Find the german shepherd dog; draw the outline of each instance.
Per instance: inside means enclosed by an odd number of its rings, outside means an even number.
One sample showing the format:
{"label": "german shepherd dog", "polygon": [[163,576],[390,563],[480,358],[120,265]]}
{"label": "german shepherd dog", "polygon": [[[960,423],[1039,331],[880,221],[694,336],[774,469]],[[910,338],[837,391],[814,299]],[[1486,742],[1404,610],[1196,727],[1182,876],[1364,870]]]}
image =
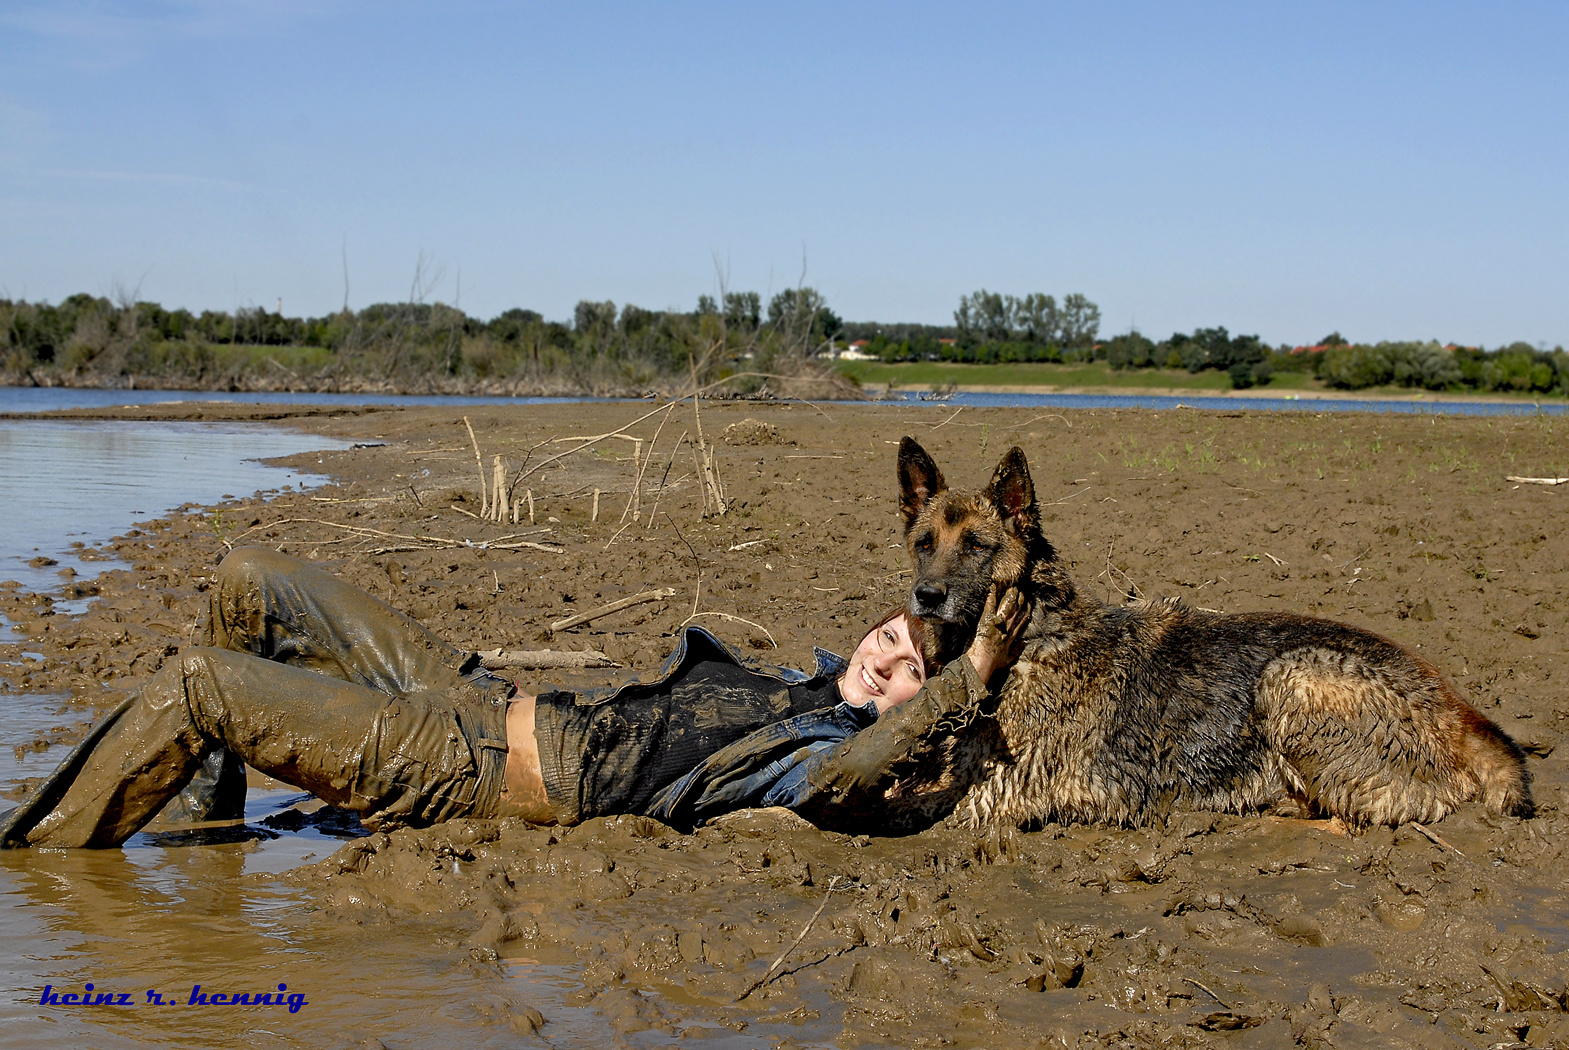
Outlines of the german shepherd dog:
{"label": "german shepherd dog", "polygon": [[1471,798],[1512,817],[1531,817],[1533,804],[1522,751],[1498,726],[1466,703],[1433,665],[1398,644],[1354,626],[1284,613],[1218,614],[1168,599],[1110,606],[1080,591],[1043,534],[1029,468],[1019,447],[1009,450],[982,492],[951,492],[929,454],[908,436],[901,444],[898,465],[907,545],[916,570],[909,611],[933,627],[939,658],[953,658],[967,646],[993,586],[1017,585],[1032,605],[1019,656],[999,690],[994,725],[968,749],[971,767],[949,780],[967,783],[970,822],[1090,822],[1128,825],[1145,822],[1174,806],[1248,813],[1289,803],[1357,826],[1438,820]]}

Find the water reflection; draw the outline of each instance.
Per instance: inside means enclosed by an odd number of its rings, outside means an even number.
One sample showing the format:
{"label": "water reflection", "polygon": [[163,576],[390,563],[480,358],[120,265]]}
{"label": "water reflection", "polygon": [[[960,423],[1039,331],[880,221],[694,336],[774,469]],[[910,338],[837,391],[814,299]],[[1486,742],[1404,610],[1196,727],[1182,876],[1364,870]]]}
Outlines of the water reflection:
{"label": "water reflection", "polygon": [[601,398],[434,395],[405,395],[362,393],[322,393],[132,390],[78,388],[0,387],[0,413],[26,413],[136,405],[165,404],[187,402],[251,404],[311,404],[416,406],[451,405],[573,403],[610,400]]}
{"label": "water reflection", "polygon": [[315,484],[320,476],[263,465],[255,460],[347,445],[340,440],[249,424],[155,423],[131,421],[0,421],[0,505],[6,508],[6,528],[0,531],[0,579],[17,579],[31,590],[48,591],[70,580],[70,574],[92,575],[104,566],[81,557],[81,547],[122,534],[136,521],[160,516],[185,503],[209,503],[275,486]]}
{"label": "water reflection", "polygon": [[[373,1036],[416,1045],[516,1046],[516,1032],[491,1028],[471,1006],[508,995],[499,966],[478,964],[455,943],[434,944],[428,931],[389,922],[360,927],[320,919],[287,885],[271,876],[245,876],[245,845],[186,849],[0,851],[0,934],[9,949],[0,959],[0,1028],[8,1045],[126,1047],[183,1045],[273,1047],[352,1045]],[[280,983],[307,1000],[293,1013],[287,1005],[231,1006],[191,1004],[194,985],[207,994],[275,993]],[[80,994],[89,981],[96,991],[126,995],[131,1005],[74,1007],[41,1003],[42,990]]]}
{"label": "water reflection", "polygon": [[[70,749],[59,745],[50,746],[47,742],[64,736],[81,737],[99,713],[95,708],[71,704],[65,694],[0,694],[0,800],[10,797],[11,791],[24,779],[42,777],[54,769]],[[0,810],[9,807],[9,802],[0,801]]]}
{"label": "water reflection", "polygon": [[[605,1017],[584,997],[573,955],[539,944],[528,959],[498,960],[465,944],[463,930],[432,919],[376,911],[341,916],[322,910],[284,878],[250,872],[251,843],[171,849],[140,836],[121,850],[0,850],[0,992],[0,1041],[6,1045],[123,1048],[244,1045],[250,1048],[356,1046],[377,1038],[386,1045],[492,1047],[543,1046],[600,1048],[612,1040]],[[715,1050],[736,1050],[804,1038],[817,1045],[832,1039],[838,1020],[815,1024],[790,1017],[757,1017],[744,1033],[727,1028],[724,1007],[685,996],[672,986],[670,1007]],[[274,994],[279,984],[307,1001],[292,1013],[286,1005],[217,1006],[190,1003],[192,994]],[[80,995],[90,981],[96,992],[128,996],[129,1005],[76,1007],[41,1002],[43,991]],[[664,1027],[622,1033],[618,1046],[668,1046],[673,1034]],[[537,1035],[523,1021],[532,1007],[549,1022]],[[812,1003],[826,1018],[838,1017],[833,1005],[819,995]]]}

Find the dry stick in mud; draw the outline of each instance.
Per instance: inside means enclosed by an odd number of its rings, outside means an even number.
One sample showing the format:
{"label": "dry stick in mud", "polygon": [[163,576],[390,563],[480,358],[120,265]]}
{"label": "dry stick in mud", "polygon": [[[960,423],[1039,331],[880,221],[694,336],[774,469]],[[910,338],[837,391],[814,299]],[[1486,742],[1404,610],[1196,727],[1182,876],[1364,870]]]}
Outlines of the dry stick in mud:
{"label": "dry stick in mud", "polygon": [[644,592],[611,602],[597,609],[558,621],[550,625],[550,632],[561,631],[585,624],[609,614],[641,604],[653,601],[667,599],[675,594],[675,588],[665,587]]}
{"label": "dry stick in mud", "polygon": [[[681,445],[687,438],[688,431],[683,431],[672,449],[659,485],[649,517],[645,531],[651,530],[659,507],[659,502],[663,494],[669,474],[673,466],[674,459]],[[666,516],[668,521],[669,516],[667,512]]]}
{"label": "dry stick in mud", "polygon": [[1200,982],[1191,978],[1183,977],[1182,980],[1187,983],[1191,984],[1205,992],[1219,1005],[1224,1009],[1229,1011],[1232,1008],[1212,990],[1208,987]]}
{"label": "dry stick in mud", "polygon": [[[565,554],[565,549],[516,538],[518,534],[511,534],[486,541],[474,541],[435,536],[398,534],[362,526],[352,526],[319,519],[287,518],[254,527],[234,538],[239,539],[253,531],[294,523],[320,524],[366,537],[373,536],[404,540],[421,545],[412,547],[404,546],[371,549],[365,553],[391,553],[397,551],[458,548],[467,548],[496,550],[535,549],[553,554]],[[472,513],[453,507],[465,513]]]}
{"label": "dry stick in mud", "polygon": [[650,440],[648,454],[643,458],[634,483],[632,497],[629,501],[627,510],[623,512],[622,521],[625,522],[628,511],[632,512],[633,521],[639,520],[641,511],[641,504],[642,484],[647,465],[652,459],[658,438],[676,405],[672,403],[667,409],[664,417],[660,421],[653,436]]}
{"label": "dry stick in mud", "polygon": [[773,962],[763,976],[738,995],[733,1001],[737,1003],[745,999],[758,989],[770,981],[789,955],[802,941],[825,909],[831,895],[835,890],[840,877],[836,875],[831,880],[822,902],[811,918],[794,940]]}
{"label": "dry stick in mud", "polygon": [[1457,848],[1419,822],[1414,821],[1409,825],[1435,845],[1452,851],[1462,858],[1466,855]]}
{"label": "dry stick in mud", "polygon": [[492,467],[492,496],[489,516],[491,520],[502,522],[508,509],[506,500],[502,494],[505,477],[505,473],[501,455],[494,455]]}
{"label": "dry stick in mud", "polygon": [[[727,505],[714,463],[715,459],[706,443],[702,430],[699,405],[700,399],[694,358],[689,355],[689,361],[692,367],[694,417],[697,434],[696,452],[700,454],[700,476],[707,487],[704,492],[711,491],[718,516],[726,515]],[[707,499],[705,494],[705,507],[704,516],[706,517]]]}
{"label": "dry stick in mud", "polygon": [[700,598],[702,571],[701,562],[690,542],[686,540],[678,525],[674,521],[666,511],[666,519],[671,525],[680,540],[687,548],[693,557],[697,575],[694,591],[694,599],[692,616],[696,615]]}
{"label": "dry stick in mud", "polygon": [[746,624],[757,628],[767,635],[772,647],[778,649],[777,642],[767,628],[760,624],[734,615],[716,611],[700,612],[695,611],[681,624],[684,626],[699,617],[709,616],[723,618],[729,621]]}
{"label": "dry stick in mud", "polygon": [[624,531],[636,523],[633,521],[628,521],[623,524],[617,530],[601,549],[606,550],[613,545]]}
{"label": "dry stick in mud", "polygon": [[734,615],[716,611],[698,612],[701,594],[702,566],[695,550],[667,512],[665,516],[676,532],[678,537],[691,553],[697,572],[692,613],[681,623],[683,627],[701,616],[713,616],[755,627],[766,635],[772,647],[777,649],[779,644],[768,629],[759,623]]}
{"label": "dry stick in mud", "polygon": [[583,651],[525,650],[508,651],[499,649],[478,651],[482,667],[493,670],[504,669],[538,670],[565,669],[615,668],[622,666],[601,652],[590,650]]}
{"label": "dry stick in mud", "polygon": [[1526,483],[1548,485],[1553,486],[1565,484],[1569,484],[1569,477],[1540,477],[1506,476],[1506,480],[1517,483]]}
{"label": "dry stick in mud", "polygon": [[479,482],[481,497],[481,511],[479,516],[484,516],[488,506],[485,476],[480,450],[471,425],[467,416],[463,416],[463,420],[472,444],[479,476]]}
{"label": "dry stick in mud", "polygon": [[703,470],[700,452],[701,435],[699,435],[699,441],[692,446],[695,473],[699,479],[698,485],[702,499],[702,506],[701,517],[706,519],[709,515],[709,489],[702,479]]}
{"label": "dry stick in mud", "polygon": [[521,470],[514,480],[514,484],[538,470],[571,454],[586,448],[602,440],[619,435],[637,424],[661,411],[667,410],[670,406],[662,406],[645,413],[627,424],[613,431],[584,440],[580,445],[545,459],[531,468]]}

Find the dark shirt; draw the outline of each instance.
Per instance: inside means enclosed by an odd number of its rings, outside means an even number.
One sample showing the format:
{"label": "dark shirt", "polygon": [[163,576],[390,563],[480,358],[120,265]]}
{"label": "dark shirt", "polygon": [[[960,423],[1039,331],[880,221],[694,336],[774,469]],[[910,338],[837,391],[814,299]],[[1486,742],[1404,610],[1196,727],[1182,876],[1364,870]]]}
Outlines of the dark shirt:
{"label": "dark shirt", "polygon": [[837,684],[846,662],[819,648],[814,674],[761,663],[731,648],[701,628],[688,627],[658,673],[648,681],[633,679],[613,688],[579,693],[560,691],[541,693],[536,702],[536,729],[547,792],[560,820],[573,822],[614,813],[646,813],[677,826],[689,826],[720,812],[752,805],[790,805],[804,797],[808,760],[876,720],[876,706],[852,707],[840,699]]}

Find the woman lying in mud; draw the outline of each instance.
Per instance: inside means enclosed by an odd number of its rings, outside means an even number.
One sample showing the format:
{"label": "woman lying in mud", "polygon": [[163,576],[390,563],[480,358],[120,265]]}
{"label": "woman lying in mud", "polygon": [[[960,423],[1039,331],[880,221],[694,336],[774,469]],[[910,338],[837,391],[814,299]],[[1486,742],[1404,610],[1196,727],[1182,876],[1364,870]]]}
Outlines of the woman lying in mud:
{"label": "woman lying in mud", "polygon": [[[452,648],[408,616],[314,566],[261,547],[227,555],[212,582],[206,644],[171,661],[96,727],[26,802],[0,819],[0,846],[118,846],[161,811],[220,750],[234,757],[218,780],[232,814],[244,781],[239,762],[357,813],[373,829],[436,823],[450,818],[516,816],[536,822],[574,823],[600,815],[640,812],[684,828],[730,809],[782,805],[821,816],[843,797],[870,798],[901,761],[908,763],[932,729],[980,709],[991,674],[1006,663],[1028,616],[1015,592],[992,602],[969,651],[940,672],[923,659],[924,627],[897,608],[878,620],[847,662],[820,649],[814,674],[754,664],[699,628],[689,628],[657,677],[594,693],[518,694],[513,684],[479,668],[478,656]],[[858,801],[844,819],[865,820],[869,810]]]}

